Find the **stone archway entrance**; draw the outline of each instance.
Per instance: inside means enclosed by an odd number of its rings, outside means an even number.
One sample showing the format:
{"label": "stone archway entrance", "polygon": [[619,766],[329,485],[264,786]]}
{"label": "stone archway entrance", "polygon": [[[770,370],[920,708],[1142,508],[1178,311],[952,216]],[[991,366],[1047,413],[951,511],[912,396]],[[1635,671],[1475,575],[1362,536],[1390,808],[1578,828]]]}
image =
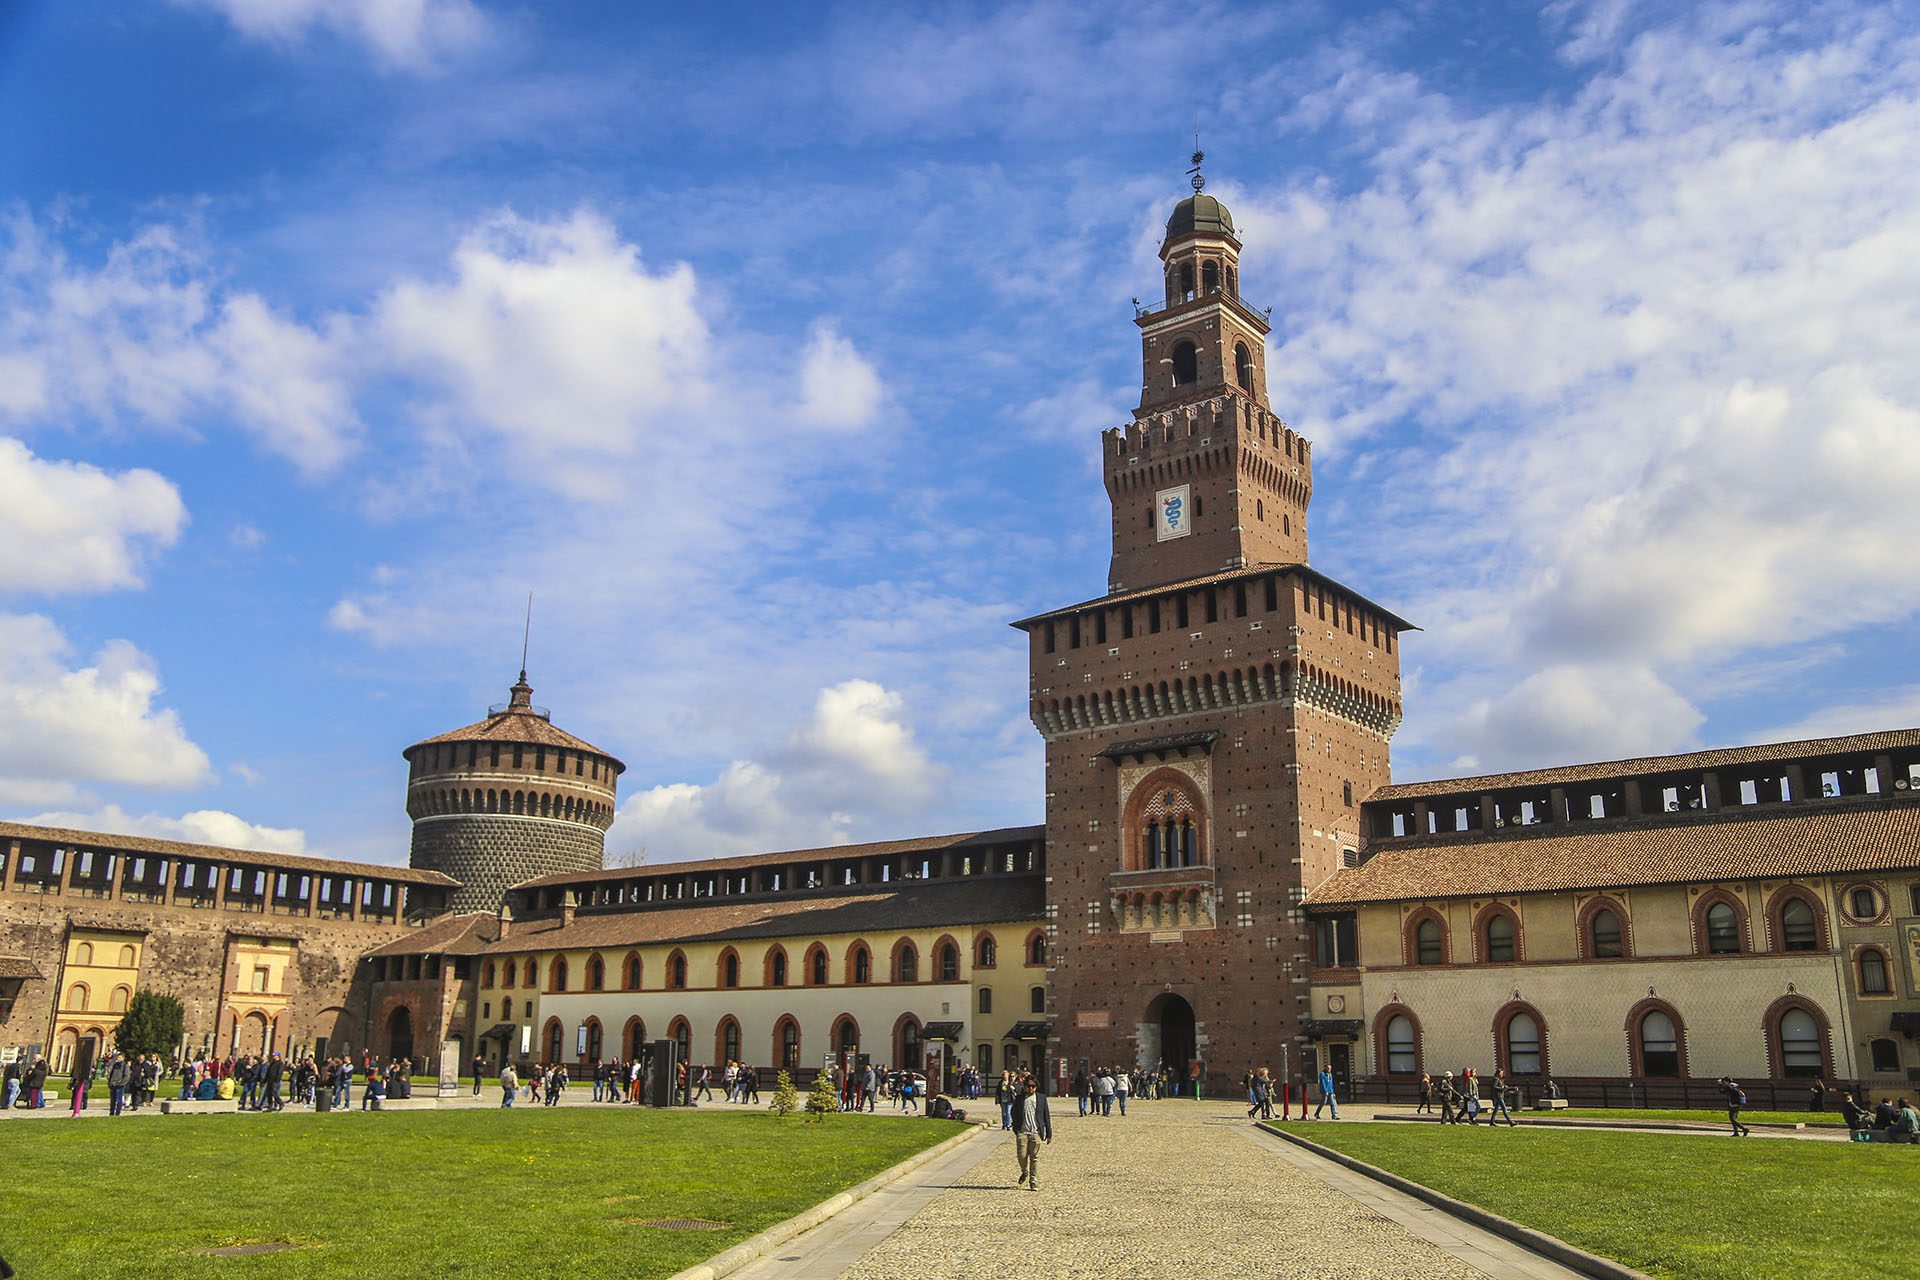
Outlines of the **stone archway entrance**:
{"label": "stone archway entrance", "polygon": [[1196,1018],[1191,1005],[1184,997],[1168,992],[1156,997],[1148,1006],[1140,1037],[1140,1066],[1151,1070],[1163,1064],[1174,1070],[1177,1079],[1185,1081],[1187,1068],[1197,1056]]}
{"label": "stone archway entrance", "polygon": [[410,1010],[404,1004],[395,1008],[389,1017],[387,1025],[388,1053],[389,1058],[413,1058],[414,1034]]}

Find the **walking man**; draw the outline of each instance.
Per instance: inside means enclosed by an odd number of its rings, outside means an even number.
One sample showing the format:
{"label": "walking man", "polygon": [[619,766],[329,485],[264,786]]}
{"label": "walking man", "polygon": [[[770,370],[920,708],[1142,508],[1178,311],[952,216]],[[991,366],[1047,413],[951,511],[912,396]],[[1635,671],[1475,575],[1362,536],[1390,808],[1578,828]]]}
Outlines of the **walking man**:
{"label": "walking man", "polygon": [[106,1075],[110,1098],[110,1116],[122,1116],[131,1072],[126,1057],[115,1054],[110,1060]]}
{"label": "walking man", "polygon": [[1037,1191],[1038,1160],[1039,1146],[1042,1141],[1050,1144],[1052,1137],[1050,1115],[1045,1097],[1031,1076],[1022,1078],[1014,1107],[1013,1141],[1019,1170],[1018,1184],[1025,1184],[1030,1191]]}
{"label": "walking man", "polygon": [[499,1082],[502,1089],[502,1108],[511,1108],[519,1087],[519,1082],[516,1071],[510,1061],[505,1061],[499,1076]]}
{"label": "walking man", "polygon": [[1323,1108],[1331,1108],[1333,1121],[1339,1119],[1335,1079],[1330,1066],[1322,1066],[1318,1079],[1320,1094],[1320,1100],[1314,1111],[1313,1119],[1319,1119]]}
{"label": "walking man", "polygon": [[1497,1068],[1492,1084],[1492,1114],[1489,1121],[1490,1126],[1496,1124],[1503,1115],[1509,1127],[1514,1127],[1515,1123],[1509,1109],[1508,1091],[1510,1087],[1504,1076],[1504,1068]]}
{"label": "walking man", "polygon": [[1728,1116],[1733,1136],[1750,1136],[1750,1129],[1740,1121],[1740,1112],[1747,1104],[1747,1096],[1738,1084],[1723,1076],[1717,1082],[1719,1087],[1726,1097],[1728,1109]]}

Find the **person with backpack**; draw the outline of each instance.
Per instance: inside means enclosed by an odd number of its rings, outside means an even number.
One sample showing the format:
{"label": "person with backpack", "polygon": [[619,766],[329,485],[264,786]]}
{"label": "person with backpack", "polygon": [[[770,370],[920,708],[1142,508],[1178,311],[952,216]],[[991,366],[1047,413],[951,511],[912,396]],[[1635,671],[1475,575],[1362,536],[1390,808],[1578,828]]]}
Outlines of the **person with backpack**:
{"label": "person with backpack", "polygon": [[131,1075],[131,1070],[127,1059],[116,1053],[110,1060],[106,1075],[110,1101],[110,1116],[119,1116],[123,1114],[127,1091]]}
{"label": "person with backpack", "polygon": [[1740,1119],[1740,1111],[1747,1106],[1747,1096],[1744,1091],[1738,1084],[1723,1076],[1717,1082],[1727,1101],[1729,1122],[1732,1127],[1732,1136],[1750,1136],[1751,1131]]}

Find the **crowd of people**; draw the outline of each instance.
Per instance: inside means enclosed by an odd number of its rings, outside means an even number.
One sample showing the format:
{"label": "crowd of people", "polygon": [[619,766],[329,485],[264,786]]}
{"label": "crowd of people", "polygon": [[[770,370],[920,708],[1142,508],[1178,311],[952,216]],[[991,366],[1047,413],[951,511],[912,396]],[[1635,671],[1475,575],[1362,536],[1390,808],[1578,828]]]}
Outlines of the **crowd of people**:
{"label": "crowd of people", "polygon": [[[1422,1073],[1416,1114],[1435,1114],[1436,1108],[1441,1123],[1479,1126],[1483,1112],[1490,1127],[1503,1121],[1511,1128],[1515,1125],[1511,1108],[1520,1102],[1520,1090],[1506,1078],[1504,1069],[1497,1069],[1492,1079],[1484,1084],[1488,1097],[1481,1098],[1483,1082],[1476,1068],[1466,1065],[1459,1074],[1447,1070],[1437,1079],[1429,1073]],[[1331,1074],[1322,1070],[1321,1089],[1324,1098],[1333,1090]],[[1337,1104],[1334,1109],[1334,1118],[1338,1119]]]}
{"label": "crowd of people", "polygon": [[[1076,1099],[1080,1115],[1111,1116],[1117,1104],[1120,1115],[1126,1116],[1128,1097],[1164,1085],[1159,1080],[1160,1072],[1142,1073],[1115,1066],[1100,1066],[1093,1069],[1077,1071],[1068,1089]],[[1004,1115],[1007,1105],[1007,1082],[1004,1078],[1001,1094]]]}

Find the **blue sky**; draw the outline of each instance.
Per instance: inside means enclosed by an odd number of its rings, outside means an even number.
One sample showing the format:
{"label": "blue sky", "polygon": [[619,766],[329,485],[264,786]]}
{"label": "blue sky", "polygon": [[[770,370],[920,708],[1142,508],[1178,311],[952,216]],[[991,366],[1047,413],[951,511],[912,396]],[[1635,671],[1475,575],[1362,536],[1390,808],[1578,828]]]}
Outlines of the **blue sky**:
{"label": "blue sky", "polygon": [[1025,719],[1023,644],[1007,620],[1099,593],[1108,551],[1095,438],[1136,403],[1138,351],[1128,300],[1155,287],[1154,248],[1199,123],[1212,182],[1243,228],[1245,292],[1274,306],[1273,402],[1315,445],[1314,564],[1424,626],[1403,647],[1408,717],[1393,746],[1398,778],[1920,723],[1912,631],[1920,585],[1920,25],[1910,4],[1493,4],[571,6],[432,0],[77,0],[0,9],[0,812],[10,817],[403,862],[403,745],[478,717],[514,678],[526,591],[535,592],[531,678],[558,721],[629,763],[610,853],[656,860],[1040,820],[1041,743]]}

